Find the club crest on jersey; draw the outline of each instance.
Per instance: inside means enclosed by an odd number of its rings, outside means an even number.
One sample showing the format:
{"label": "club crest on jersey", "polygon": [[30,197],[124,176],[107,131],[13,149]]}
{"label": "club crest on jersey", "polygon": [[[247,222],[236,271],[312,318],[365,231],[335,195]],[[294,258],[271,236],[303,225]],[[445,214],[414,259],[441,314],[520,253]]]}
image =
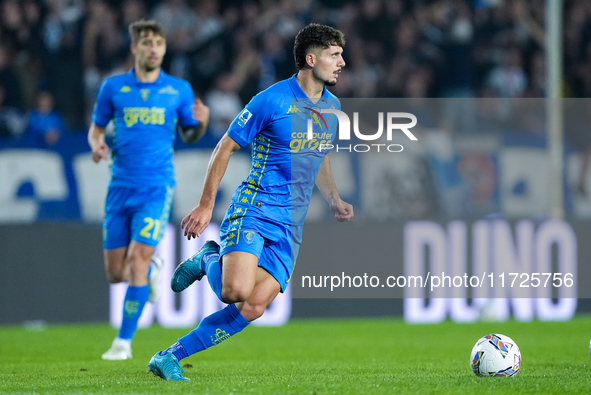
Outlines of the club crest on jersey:
{"label": "club crest on jersey", "polygon": [[243,128],[252,116],[252,114],[248,109],[244,109],[238,116],[238,124]]}
{"label": "club crest on jersey", "polygon": [[309,112],[304,112],[304,114],[306,114],[310,116],[314,121],[317,125],[319,125],[322,131],[323,125],[323,123],[327,131],[328,129],[327,123],[326,121],[319,111],[313,109],[308,107],[304,107],[304,109],[311,111]]}
{"label": "club crest on jersey", "polygon": [[243,233],[244,240],[245,240],[247,244],[252,244],[252,243],[254,240],[254,235],[255,237],[254,231],[250,230],[245,230],[241,233]]}
{"label": "club crest on jersey", "polygon": [[140,92],[141,96],[144,101],[147,101],[149,97],[150,93],[150,90],[148,89],[141,89]]}

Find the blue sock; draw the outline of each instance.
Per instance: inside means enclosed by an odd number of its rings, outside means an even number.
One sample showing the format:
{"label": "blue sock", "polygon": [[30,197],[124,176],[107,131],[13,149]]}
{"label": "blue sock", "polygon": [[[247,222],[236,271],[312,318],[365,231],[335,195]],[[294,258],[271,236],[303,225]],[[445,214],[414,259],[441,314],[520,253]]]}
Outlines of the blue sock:
{"label": "blue sock", "polygon": [[179,339],[179,342],[182,346],[182,352],[178,348],[172,352],[179,360],[184,358],[183,351],[188,356],[218,344],[244,329],[249,323],[241,314],[233,304],[208,316],[201,321],[198,327],[185,336]]}
{"label": "blue sock", "polygon": [[178,340],[177,342],[165,350],[160,352],[160,355],[164,355],[167,353],[173,353],[177,359],[179,361],[189,356],[189,355],[186,350],[183,346]]}
{"label": "blue sock", "polygon": [[221,280],[222,274],[222,265],[219,254],[207,254],[203,259],[204,270],[206,274],[209,283],[212,289],[220,301],[224,302],[221,296],[222,284]]}
{"label": "blue sock", "polygon": [[122,339],[132,339],[136,331],[139,318],[148,299],[149,295],[149,285],[141,286],[132,286],[130,285],[127,290],[124,302],[122,322],[118,337]]}

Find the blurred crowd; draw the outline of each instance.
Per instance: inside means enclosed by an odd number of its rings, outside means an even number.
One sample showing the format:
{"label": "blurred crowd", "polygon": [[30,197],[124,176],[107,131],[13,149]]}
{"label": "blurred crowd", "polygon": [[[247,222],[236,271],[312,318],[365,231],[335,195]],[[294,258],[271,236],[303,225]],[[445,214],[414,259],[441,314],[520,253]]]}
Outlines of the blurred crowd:
{"label": "blurred crowd", "polygon": [[[338,97],[545,97],[544,25],[546,0],[249,0],[2,0],[0,4],[0,135],[13,136],[27,134],[51,146],[68,130],[86,131],[98,89],[104,78],[126,71],[134,64],[129,52],[128,24],[142,18],[159,20],[167,33],[168,51],[162,67],[171,74],[190,81],[195,91],[211,108],[211,134],[220,136],[229,123],[254,94],[295,72],[292,50],[295,33],[309,22],[327,23],[343,31],[347,41],[344,54],[347,65],[333,91]],[[590,97],[591,91],[591,2],[587,0],[565,0],[563,21],[564,95],[568,97]]]}

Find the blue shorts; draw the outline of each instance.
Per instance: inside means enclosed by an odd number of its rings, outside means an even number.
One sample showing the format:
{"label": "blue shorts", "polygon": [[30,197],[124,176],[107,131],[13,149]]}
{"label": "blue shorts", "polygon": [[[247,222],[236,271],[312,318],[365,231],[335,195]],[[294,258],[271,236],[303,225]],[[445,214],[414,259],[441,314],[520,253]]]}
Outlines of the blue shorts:
{"label": "blue shorts", "polygon": [[131,241],[135,241],[155,247],[162,238],[169,219],[173,194],[173,187],[168,186],[146,187],[131,187],[110,185],[108,191],[105,207],[105,216],[103,224],[103,249],[114,249],[128,246]]}
{"label": "blue shorts", "polygon": [[232,204],[229,208],[220,227],[221,250],[220,255],[235,251],[247,252],[257,256],[259,260],[258,265],[271,274],[279,283],[283,293],[287,286],[294,268],[301,243],[301,237],[303,226],[293,226],[288,224],[276,222],[269,218],[265,217],[254,211],[252,206]]}

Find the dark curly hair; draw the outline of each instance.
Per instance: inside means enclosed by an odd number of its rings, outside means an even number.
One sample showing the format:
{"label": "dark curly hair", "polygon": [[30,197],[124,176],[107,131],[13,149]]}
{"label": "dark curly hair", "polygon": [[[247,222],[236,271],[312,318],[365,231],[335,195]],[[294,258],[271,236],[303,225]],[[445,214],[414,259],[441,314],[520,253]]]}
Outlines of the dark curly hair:
{"label": "dark curly hair", "polygon": [[306,64],[305,58],[310,49],[317,48],[325,49],[330,47],[332,45],[343,47],[345,44],[344,34],[340,31],[329,26],[313,23],[311,23],[299,31],[295,38],[294,49],[294,54],[296,69],[301,70]]}

